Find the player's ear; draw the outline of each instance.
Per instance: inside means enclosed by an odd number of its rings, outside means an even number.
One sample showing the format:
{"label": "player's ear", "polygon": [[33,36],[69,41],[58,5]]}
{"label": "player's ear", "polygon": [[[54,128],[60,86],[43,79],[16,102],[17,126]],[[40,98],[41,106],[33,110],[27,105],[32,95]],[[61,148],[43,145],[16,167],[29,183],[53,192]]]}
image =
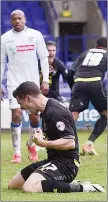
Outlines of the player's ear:
{"label": "player's ear", "polygon": [[30,102],[31,100],[30,96],[28,95],[25,96],[25,101]]}

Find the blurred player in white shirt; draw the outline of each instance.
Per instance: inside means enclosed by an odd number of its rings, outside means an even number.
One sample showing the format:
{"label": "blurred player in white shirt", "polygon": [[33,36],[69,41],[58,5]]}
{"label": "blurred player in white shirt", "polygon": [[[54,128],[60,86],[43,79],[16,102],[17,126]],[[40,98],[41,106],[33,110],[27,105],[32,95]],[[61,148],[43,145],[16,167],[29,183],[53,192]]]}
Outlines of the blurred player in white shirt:
{"label": "blurred player in white shirt", "polygon": [[[12,94],[13,92],[19,85],[20,84],[25,81],[31,81],[35,82],[38,86],[40,85],[40,81],[38,67],[38,63],[37,56],[39,57],[41,65],[41,69],[43,76],[43,81],[41,86],[41,90],[44,95],[48,94],[49,86],[48,84],[49,80],[49,71],[48,56],[48,52],[42,35],[39,31],[32,29],[29,28],[25,26],[26,22],[26,20],[24,12],[20,10],[16,10],[11,13],[11,19],[12,29],[1,36],[1,82],[2,80],[5,68],[7,62],[6,60],[8,57],[8,65],[7,82],[7,86],[9,98],[9,102],[10,108],[12,112],[11,129],[13,146],[14,150],[14,154],[12,160],[13,163],[20,163],[21,161],[21,131],[22,111],[16,99],[15,99]],[[30,136],[27,144],[29,153],[29,159],[32,161],[37,161],[38,159],[38,155],[36,151],[36,147],[32,141],[31,136],[33,129],[39,127],[39,121],[40,119],[38,115],[29,114],[30,126],[29,132]],[[3,90],[2,88],[1,92],[3,95]]]}

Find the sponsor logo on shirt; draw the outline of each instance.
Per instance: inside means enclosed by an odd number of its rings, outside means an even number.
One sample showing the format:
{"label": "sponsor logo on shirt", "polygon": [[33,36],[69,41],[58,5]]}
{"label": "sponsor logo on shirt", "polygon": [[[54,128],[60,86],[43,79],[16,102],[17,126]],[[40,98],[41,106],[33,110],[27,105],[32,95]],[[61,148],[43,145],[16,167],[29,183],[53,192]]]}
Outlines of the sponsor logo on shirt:
{"label": "sponsor logo on shirt", "polygon": [[34,45],[19,45],[21,46],[16,46],[17,50],[17,52],[31,51],[34,50]]}
{"label": "sponsor logo on shirt", "polygon": [[10,41],[6,41],[6,43],[13,43],[15,41],[13,40],[8,40]]}

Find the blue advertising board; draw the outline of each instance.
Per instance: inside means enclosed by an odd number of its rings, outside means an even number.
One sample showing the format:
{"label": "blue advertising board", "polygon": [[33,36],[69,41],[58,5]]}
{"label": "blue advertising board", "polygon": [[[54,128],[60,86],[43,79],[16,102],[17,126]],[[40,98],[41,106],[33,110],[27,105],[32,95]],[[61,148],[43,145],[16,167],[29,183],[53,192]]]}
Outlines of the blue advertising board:
{"label": "blue advertising board", "polygon": [[81,128],[84,129],[85,128],[86,129],[90,127],[92,127],[93,129],[94,125],[99,118],[100,116],[96,109],[95,110],[91,103],[90,102],[89,106],[90,107],[86,110],[80,113],[79,116],[77,123],[76,121],[76,126],[77,128]]}

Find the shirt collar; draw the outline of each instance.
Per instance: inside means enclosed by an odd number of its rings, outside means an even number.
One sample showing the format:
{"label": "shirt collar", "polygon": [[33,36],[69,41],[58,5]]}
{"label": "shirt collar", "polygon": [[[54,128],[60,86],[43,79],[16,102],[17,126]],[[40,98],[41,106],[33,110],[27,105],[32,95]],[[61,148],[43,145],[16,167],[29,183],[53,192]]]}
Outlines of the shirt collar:
{"label": "shirt collar", "polygon": [[12,31],[17,34],[20,33],[22,33],[26,31],[27,30],[27,26],[25,26],[25,28],[21,31],[19,32],[15,31],[12,27]]}

